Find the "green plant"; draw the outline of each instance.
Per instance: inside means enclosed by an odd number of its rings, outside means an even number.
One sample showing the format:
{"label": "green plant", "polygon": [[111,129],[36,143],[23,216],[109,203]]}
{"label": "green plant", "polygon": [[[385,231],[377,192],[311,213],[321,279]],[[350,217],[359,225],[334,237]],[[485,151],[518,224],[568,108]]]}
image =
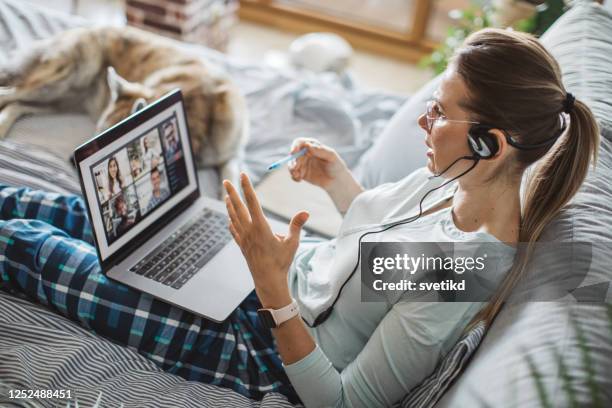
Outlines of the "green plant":
{"label": "green plant", "polygon": [[431,68],[437,74],[443,72],[446,68],[448,61],[453,54],[456,48],[461,45],[468,35],[483,28],[490,26],[490,17],[492,10],[488,3],[477,1],[473,1],[471,6],[463,10],[456,9],[451,11],[448,15],[455,21],[455,25],[448,29],[446,39],[430,55],[423,58],[420,63],[421,66]]}
{"label": "green plant", "polygon": [[[448,29],[446,38],[432,53],[421,60],[419,65],[432,69],[436,75],[444,71],[456,48],[460,46],[468,35],[483,28],[491,26],[492,17],[495,10],[489,1],[483,0],[473,0],[471,5],[464,10],[454,9],[448,14],[456,23]],[[537,5],[535,13],[529,18],[520,20],[513,25],[513,29],[531,33],[538,36],[545,32],[566,10],[565,0],[518,0]]]}
{"label": "green plant", "polygon": [[[575,316],[571,316],[571,324],[575,332],[577,344],[580,354],[581,369],[586,378],[586,386],[588,390],[589,406],[595,408],[602,408],[605,406],[601,396],[605,394],[600,383],[596,381],[596,376],[591,348],[588,342],[583,328]],[[561,391],[567,398],[568,406],[574,408],[582,406],[578,403],[574,380],[562,355],[555,346],[552,347],[562,383]],[[551,400],[553,400],[553,395],[550,395],[543,383],[543,377],[530,356],[526,353],[525,357],[530,373],[532,379],[536,388],[540,404],[544,408],[552,408]],[[612,304],[605,304],[610,331],[612,337]]]}
{"label": "green plant", "polygon": [[529,18],[518,21],[514,26],[515,29],[522,31],[531,33],[537,36],[541,35],[565,12],[567,8],[564,0],[548,0],[544,1],[532,0],[531,2],[537,5],[535,14]]}

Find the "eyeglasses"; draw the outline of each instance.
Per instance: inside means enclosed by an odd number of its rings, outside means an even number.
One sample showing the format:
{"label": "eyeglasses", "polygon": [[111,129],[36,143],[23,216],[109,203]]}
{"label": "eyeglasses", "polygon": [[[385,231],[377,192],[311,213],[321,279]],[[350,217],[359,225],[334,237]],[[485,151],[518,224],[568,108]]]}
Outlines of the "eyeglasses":
{"label": "eyeglasses", "polygon": [[440,122],[444,123],[448,122],[453,123],[462,123],[479,124],[480,122],[460,120],[451,120],[447,118],[441,112],[437,102],[435,100],[431,100],[427,102],[426,109],[426,118],[428,134],[432,132],[433,127],[436,122],[440,123]]}

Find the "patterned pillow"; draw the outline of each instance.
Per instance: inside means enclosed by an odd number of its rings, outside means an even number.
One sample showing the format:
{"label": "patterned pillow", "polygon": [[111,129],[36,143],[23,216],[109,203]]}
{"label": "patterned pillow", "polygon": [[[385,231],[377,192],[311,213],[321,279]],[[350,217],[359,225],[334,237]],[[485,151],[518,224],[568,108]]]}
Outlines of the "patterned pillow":
{"label": "patterned pillow", "polygon": [[486,327],[484,322],[480,322],[469,331],[450,351],[439,363],[433,373],[429,376],[419,385],[410,391],[401,401],[396,407],[409,408],[420,408],[433,407],[444,393],[450,386],[455,378],[459,375],[480,343],[485,332]]}

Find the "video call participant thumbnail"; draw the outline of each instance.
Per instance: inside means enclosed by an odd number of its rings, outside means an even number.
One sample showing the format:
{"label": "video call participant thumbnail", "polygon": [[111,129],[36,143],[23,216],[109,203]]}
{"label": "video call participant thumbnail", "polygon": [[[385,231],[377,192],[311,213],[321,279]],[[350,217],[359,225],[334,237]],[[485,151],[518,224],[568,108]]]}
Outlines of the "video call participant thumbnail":
{"label": "video call participant thumbnail", "polygon": [[151,190],[151,195],[148,202],[147,207],[147,212],[148,212],[155,208],[169,197],[170,192],[166,186],[162,186],[162,180],[161,173],[158,167],[153,167],[150,172]]}
{"label": "video call participant thumbnail", "polygon": [[115,228],[115,236],[121,236],[136,223],[136,217],[130,217],[128,213],[128,206],[122,194],[116,197],[116,198],[113,204],[114,218],[119,220],[119,221]]}
{"label": "video call participant thumbnail", "polygon": [[174,118],[162,124],[162,131],[165,148],[165,152],[166,160],[169,162],[179,159],[181,154],[181,149],[179,137]]}
{"label": "video call participant thumbnail", "polygon": [[116,157],[112,156],[108,161],[107,166],[108,183],[107,192],[108,196],[107,199],[109,199],[113,196],[120,193],[122,188],[124,187],[124,180],[122,176],[118,161]]}

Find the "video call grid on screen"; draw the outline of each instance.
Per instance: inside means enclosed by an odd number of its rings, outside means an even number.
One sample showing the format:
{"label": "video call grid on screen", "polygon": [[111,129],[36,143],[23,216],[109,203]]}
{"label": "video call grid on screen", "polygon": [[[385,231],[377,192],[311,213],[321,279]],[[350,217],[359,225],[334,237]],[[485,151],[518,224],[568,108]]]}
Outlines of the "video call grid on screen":
{"label": "video call grid on screen", "polygon": [[[191,154],[185,154],[183,147],[188,142],[186,127],[181,104],[176,104],[93,155],[83,162],[90,170],[81,174],[88,174],[91,182],[84,184],[89,187],[88,202],[98,205],[90,205],[101,256],[105,259],[189,194],[195,190],[195,178]],[[193,188],[185,189],[190,184]]]}

